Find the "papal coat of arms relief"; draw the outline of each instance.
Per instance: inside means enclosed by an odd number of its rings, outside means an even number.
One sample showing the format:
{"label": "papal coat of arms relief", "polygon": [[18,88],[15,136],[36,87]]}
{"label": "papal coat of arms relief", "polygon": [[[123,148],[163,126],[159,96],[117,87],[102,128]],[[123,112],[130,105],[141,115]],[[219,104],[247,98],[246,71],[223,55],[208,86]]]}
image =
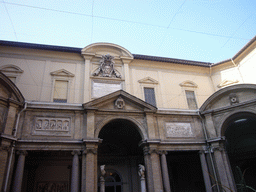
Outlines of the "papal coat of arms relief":
{"label": "papal coat of arms relief", "polygon": [[103,55],[101,60],[100,61],[100,67],[91,75],[96,76],[109,77],[116,78],[121,78],[121,76],[114,68],[114,64],[115,64],[113,59],[115,58],[109,54],[105,54],[107,55]]}

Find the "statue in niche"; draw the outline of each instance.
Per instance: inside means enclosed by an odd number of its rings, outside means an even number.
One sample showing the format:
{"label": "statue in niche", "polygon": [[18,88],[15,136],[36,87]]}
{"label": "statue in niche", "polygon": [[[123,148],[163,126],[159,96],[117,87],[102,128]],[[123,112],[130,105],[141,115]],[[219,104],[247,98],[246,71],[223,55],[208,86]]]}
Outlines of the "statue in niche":
{"label": "statue in niche", "polygon": [[104,178],[104,176],[106,173],[105,169],[105,165],[101,165],[100,168],[102,178],[103,176]]}
{"label": "statue in niche", "polygon": [[114,68],[114,57],[109,54],[105,55],[103,55],[101,60],[100,61],[100,67],[91,75],[95,76],[99,76],[101,74],[102,77],[112,77],[121,78],[121,75],[117,73],[117,72]]}
{"label": "statue in niche", "polygon": [[139,169],[138,173],[140,177],[141,178],[145,178],[145,169],[144,165],[140,164],[139,165]]}

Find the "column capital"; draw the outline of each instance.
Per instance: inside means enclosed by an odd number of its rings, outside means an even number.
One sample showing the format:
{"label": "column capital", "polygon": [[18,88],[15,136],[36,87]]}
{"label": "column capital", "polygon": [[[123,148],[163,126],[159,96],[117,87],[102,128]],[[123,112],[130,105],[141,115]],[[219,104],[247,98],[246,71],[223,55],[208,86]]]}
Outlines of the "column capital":
{"label": "column capital", "polygon": [[70,153],[73,155],[80,155],[81,154],[80,150],[74,150]]}
{"label": "column capital", "polygon": [[4,145],[0,146],[0,151],[5,151],[9,152],[11,148],[11,147],[7,145]]}
{"label": "column capital", "polygon": [[143,148],[144,156],[149,155],[154,153],[159,154],[161,154],[161,151],[157,149],[148,147],[149,146],[147,146]]}
{"label": "column capital", "polygon": [[159,153],[161,155],[167,155],[169,153],[165,150],[160,150]]}
{"label": "column capital", "polygon": [[83,154],[89,154],[87,153],[97,154],[97,149],[95,148],[86,148],[83,152]]}
{"label": "column capital", "polygon": [[27,156],[27,154],[28,154],[26,150],[20,150],[16,151],[16,154],[21,155]]}

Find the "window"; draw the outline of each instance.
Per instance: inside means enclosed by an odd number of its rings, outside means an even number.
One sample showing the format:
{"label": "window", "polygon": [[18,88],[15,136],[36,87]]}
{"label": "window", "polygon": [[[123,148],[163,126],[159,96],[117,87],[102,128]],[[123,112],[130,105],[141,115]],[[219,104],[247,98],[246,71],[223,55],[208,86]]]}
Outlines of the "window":
{"label": "window", "polygon": [[68,81],[56,80],[55,79],[54,92],[53,101],[56,102],[63,103],[67,103],[68,86]]}
{"label": "window", "polygon": [[61,69],[50,73],[52,76],[53,83],[52,84],[52,100],[53,102],[64,103],[70,102],[70,90],[72,79],[74,76],[75,75],[65,69]]}
{"label": "window", "polygon": [[154,88],[145,88],[144,86],[144,89],[145,101],[150,104],[154,106],[156,106],[156,104],[155,93]]}
{"label": "window", "polygon": [[195,96],[194,91],[185,90],[187,101],[189,109],[197,109],[198,108],[197,105]]}

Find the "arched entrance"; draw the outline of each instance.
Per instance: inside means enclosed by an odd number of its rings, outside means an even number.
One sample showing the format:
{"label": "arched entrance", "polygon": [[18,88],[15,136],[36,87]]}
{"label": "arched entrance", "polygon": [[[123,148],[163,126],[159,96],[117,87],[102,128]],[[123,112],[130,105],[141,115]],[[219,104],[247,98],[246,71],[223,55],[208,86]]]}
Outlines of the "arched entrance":
{"label": "arched entrance", "polygon": [[[98,137],[103,140],[98,149],[98,166],[105,165],[106,172],[105,179],[106,189],[110,192],[121,192],[136,191],[140,191],[140,181],[138,175],[138,168],[137,168],[139,164],[144,164],[143,153],[142,149],[138,146],[142,138],[136,126],[133,122],[123,119],[117,119],[113,120],[104,126],[101,130]],[[115,172],[111,171],[109,170],[115,170]]]}
{"label": "arched entrance", "polygon": [[256,185],[255,181],[256,177],[256,115],[251,113],[243,112],[245,113],[237,113],[229,117],[225,122],[223,126],[223,134],[225,135],[226,139],[225,147],[229,157],[231,166],[237,187],[238,191],[243,187],[247,186],[247,191],[253,191],[249,187],[256,189]]}

